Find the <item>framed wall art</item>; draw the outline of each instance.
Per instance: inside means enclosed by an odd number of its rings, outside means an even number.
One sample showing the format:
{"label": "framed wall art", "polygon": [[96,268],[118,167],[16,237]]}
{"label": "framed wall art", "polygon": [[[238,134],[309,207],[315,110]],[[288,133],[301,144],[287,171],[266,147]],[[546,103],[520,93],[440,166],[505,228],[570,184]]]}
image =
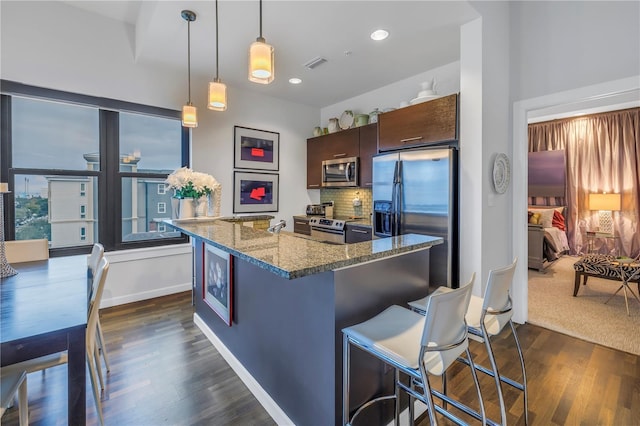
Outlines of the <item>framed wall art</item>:
{"label": "framed wall art", "polygon": [[242,172],[234,171],[234,200],[233,213],[278,212],[278,207],[279,174],[247,172]]}
{"label": "framed wall art", "polygon": [[203,298],[205,302],[212,310],[218,314],[227,325],[231,326],[232,322],[233,287],[232,276],[232,261],[233,257],[228,253],[221,250],[209,244],[204,243],[204,273]]}
{"label": "framed wall art", "polygon": [[279,171],[279,133],[249,128],[238,126],[234,126],[234,168],[274,171]]}

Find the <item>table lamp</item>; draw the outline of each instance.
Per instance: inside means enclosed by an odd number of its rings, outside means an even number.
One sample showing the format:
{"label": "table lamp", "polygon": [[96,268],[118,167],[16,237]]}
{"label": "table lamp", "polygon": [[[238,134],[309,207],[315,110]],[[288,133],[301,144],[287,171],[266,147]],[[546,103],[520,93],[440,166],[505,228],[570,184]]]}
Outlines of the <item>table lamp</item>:
{"label": "table lamp", "polygon": [[589,194],[589,210],[599,210],[599,232],[610,234],[613,234],[613,228],[612,211],[617,211],[621,210],[621,194],[607,193],[600,194],[596,193]]}
{"label": "table lamp", "polygon": [[8,183],[0,183],[0,278],[3,278],[15,275],[17,272],[8,262],[6,258],[5,247],[4,222],[4,194],[10,192],[8,189]]}

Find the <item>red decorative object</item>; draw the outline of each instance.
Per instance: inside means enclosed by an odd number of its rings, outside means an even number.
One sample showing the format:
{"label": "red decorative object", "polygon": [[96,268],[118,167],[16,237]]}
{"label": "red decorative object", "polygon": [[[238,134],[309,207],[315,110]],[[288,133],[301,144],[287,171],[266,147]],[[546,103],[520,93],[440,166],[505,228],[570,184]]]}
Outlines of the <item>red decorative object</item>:
{"label": "red decorative object", "polygon": [[557,211],[554,211],[554,213],[552,221],[552,226],[557,228],[561,230],[561,231],[565,231],[566,230],[565,219],[563,215]]}

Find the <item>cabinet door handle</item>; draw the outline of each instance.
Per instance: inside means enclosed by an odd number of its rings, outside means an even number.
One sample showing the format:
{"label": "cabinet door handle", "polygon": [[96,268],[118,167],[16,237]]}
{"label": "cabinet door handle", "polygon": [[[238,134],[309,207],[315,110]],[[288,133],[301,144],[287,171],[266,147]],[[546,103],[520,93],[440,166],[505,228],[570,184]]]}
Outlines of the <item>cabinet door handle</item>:
{"label": "cabinet door handle", "polygon": [[346,156],[346,153],[342,153],[338,154],[334,154],[333,157],[342,157]]}
{"label": "cabinet door handle", "polygon": [[318,187],[321,185],[317,184],[312,184],[308,185],[308,187]]}
{"label": "cabinet door handle", "polygon": [[349,231],[355,232],[353,233],[369,234],[369,232],[367,231],[356,229],[352,229]]}
{"label": "cabinet door handle", "polygon": [[303,222],[295,221],[294,223],[297,225],[309,225],[309,223],[307,222]]}
{"label": "cabinet door handle", "polygon": [[424,137],[420,136],[415,137],[409,138],[403,139],[402,138],[400,142],[405,143],[413,141],[421,140]]}
{"label": "cabinet door handle", "polygon": [[372,186],[372,183],[370,182],[368,182],[363,185],[367,186]]}

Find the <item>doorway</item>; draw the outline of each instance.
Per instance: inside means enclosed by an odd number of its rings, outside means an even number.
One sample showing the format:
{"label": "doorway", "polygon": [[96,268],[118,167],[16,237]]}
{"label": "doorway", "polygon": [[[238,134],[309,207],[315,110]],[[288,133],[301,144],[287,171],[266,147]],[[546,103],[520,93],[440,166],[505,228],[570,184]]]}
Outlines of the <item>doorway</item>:
{"label": "doorway", "polygon": [[[528,142],[527,128],[529,117],[538,114],[542,111],[552,111],[564,108],[566,112],[579,109],[579,105],[588,104],[589,102],[614,103],[620,103],[619,99],[629,94],[640,90],[640,77],[631,77],[544,96],[515,102],[513,113],[513,194],[525,194],[512,197],[512,213],[513,217],[512,240],[515,255],[520,259],[528,259],[526,211],[527,207],[527,189],[528,173],[527,164]],[[522,262],[515,272],[513,293],[514,303],[514,320],[521,323],[527,322],[528,316],[528,270],[526,262]]]}

